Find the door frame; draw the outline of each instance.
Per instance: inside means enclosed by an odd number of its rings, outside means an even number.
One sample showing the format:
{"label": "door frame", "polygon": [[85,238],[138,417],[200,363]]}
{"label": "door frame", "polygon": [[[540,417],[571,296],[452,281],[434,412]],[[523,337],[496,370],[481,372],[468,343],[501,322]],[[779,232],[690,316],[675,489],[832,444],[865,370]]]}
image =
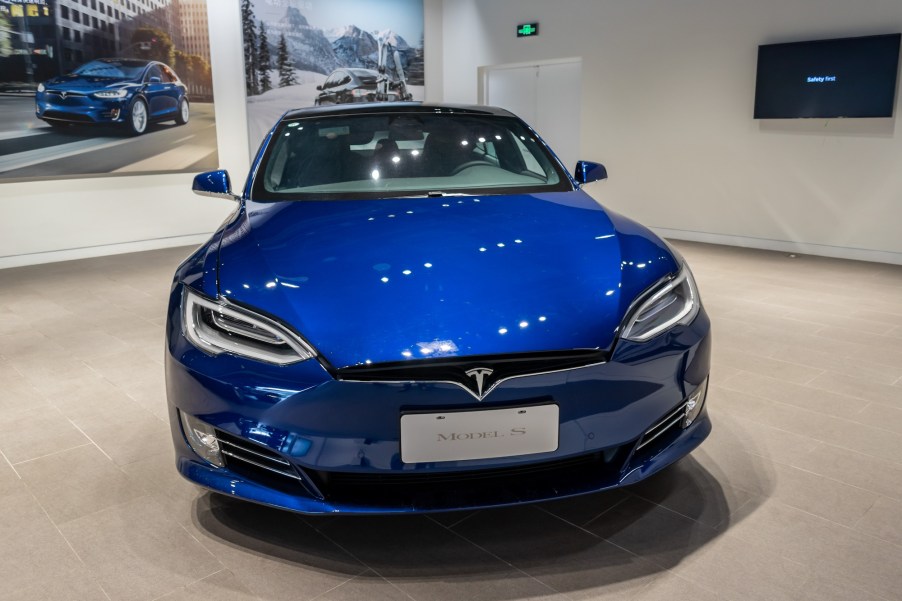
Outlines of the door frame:
{"label": "door frame", "polygon": [[500,64],[496,65],[481,66],[477,68],[477,103],[481,105],[486,105],[488,94],[488,78],[490,72],[496,70],[517,69],[529,67],[539,67],[558,64],[577,63],[582,64],[582,57],[567,57],[563,58]]}

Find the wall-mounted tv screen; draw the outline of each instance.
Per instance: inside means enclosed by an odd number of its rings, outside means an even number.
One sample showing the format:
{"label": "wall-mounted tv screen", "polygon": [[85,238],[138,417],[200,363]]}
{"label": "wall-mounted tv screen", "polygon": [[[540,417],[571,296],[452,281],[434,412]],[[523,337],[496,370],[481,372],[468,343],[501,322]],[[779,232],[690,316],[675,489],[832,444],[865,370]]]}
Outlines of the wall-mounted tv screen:
{"label": "wall-mounted tv screen", "polygon": [[892,117],[895,100],[901,33],[885,35],[765,45],[759,45],[754,115],[755,119]]}

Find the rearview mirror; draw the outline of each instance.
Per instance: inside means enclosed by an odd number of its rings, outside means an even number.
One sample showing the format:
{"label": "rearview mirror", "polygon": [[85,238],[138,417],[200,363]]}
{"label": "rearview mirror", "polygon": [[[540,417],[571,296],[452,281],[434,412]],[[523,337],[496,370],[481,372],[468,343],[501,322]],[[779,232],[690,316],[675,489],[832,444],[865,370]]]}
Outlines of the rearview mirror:
{"label": "rearview mirror", "polygon": [[162,79],[160,77],[156,76],[151,76],[149,79],[149,83],[161,83],[162,81]]}
{"label": "rearview mirror", "polygon": [[202,173],[195,176],[192,187],[192,191],[196,194],[203,196],[218,198],[224,198],[235,201],[239,201],[240,197],[232,193],[230,183],[230,178],[227,171],[222,170],[208,172]]}
{"label": "rearview mirror", "polygon": [[581,184],[586,184],[597,181],[602,180],[607,178],[607,171],[603,164],[586,161],[578,161],[574,173],[576,181]]}

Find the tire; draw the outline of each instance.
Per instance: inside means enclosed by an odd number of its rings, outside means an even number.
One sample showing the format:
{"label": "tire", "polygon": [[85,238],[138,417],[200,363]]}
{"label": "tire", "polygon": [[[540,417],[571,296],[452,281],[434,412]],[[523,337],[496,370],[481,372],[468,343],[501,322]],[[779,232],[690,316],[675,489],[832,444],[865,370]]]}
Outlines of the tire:
{"label": "tire", "polygon": [[176,125],[183,125],[187,123],[189,119],[190,115],[190,108],[187,99],[183,97],[179,102],[177,113],[175,120]]}
{"label": "tire", "polygon": [[133,102],[126,125],[130,134],[137,136],[145,133],[149,122],[148,110],[146,102],[142,98],[138,98]]}

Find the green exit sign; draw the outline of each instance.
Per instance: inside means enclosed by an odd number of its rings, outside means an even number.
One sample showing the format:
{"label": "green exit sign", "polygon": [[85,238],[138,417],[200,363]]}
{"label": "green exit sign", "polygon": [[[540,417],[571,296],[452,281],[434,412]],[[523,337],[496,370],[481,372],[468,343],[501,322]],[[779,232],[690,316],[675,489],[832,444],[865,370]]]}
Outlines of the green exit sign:
{"label": "green exit sign", "polygon": [[539,32],[539,23],[527,23],[525,24],[521,24],[517,26],[517,37],[530,37],[537,36]]}

